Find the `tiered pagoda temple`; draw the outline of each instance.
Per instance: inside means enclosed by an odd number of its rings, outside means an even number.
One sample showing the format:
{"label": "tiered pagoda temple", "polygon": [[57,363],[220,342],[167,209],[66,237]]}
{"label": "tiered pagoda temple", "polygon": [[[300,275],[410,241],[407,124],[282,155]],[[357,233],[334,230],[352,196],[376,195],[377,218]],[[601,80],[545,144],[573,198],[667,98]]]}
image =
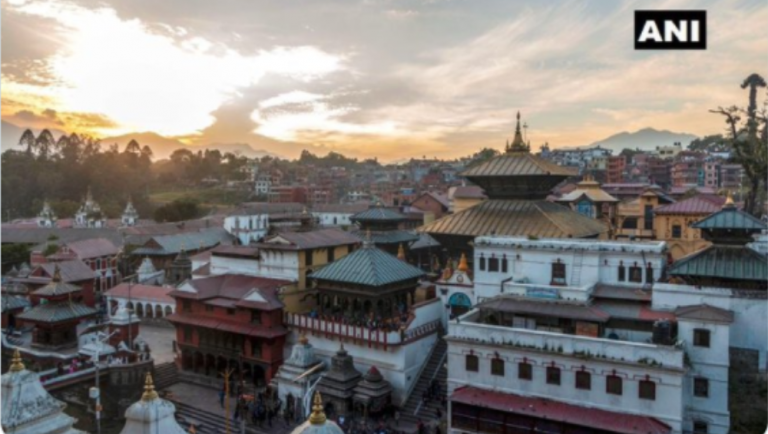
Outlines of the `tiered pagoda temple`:
{"label": "tiered pagoda temple", "polygon": [[577,175],[573,169],[557,165],[531,153],[529,144],[524,142],[520,129],[520,117],[519,112],[514,140],[507,145],[504,154],[465,170],[461,175],[482,188],[489,199],[479,204],[452,215],[447,216],[421,227],[419,231],[427,233],[448,249],[451,257],[458,258],[464,252],[471,261],[473,257],[470,243],[475,237],[488,234],[545,238],[595,238],[608,231],[607,225],[572,210],[567,207],[547,201],[546,198],[554,187],[569,177]]}
{"label": "tiered pagoda temple", "polygon": [[668,271],[672,279],[680,279],[692,285],[741,289],[764,290],[768,289],[768,262],[766,256],[746,245],[753,241],[753,236],[765,230],[767,226],[764,222],[736,208],[730,195],[721,210],[690,226],[701,230],[702,237],[713,243],[711,246],[680,259],[673,264]]}
{"label": "tiered pagoda temple", "polygon": [[353,402],[355,408],[358,414],[366,418],[370,415],[375,415],[383,412],[391,401],[392,387],[383,377],[375,365],[371,367],[354,389]]}
{"label": "tiered pagoda temple", "polygon": [[407,217],[400,213],[384,207],[379,202],[373,206],[350,217],[351,221],[359,226],[360,230],[355,233],[362,238],[366,238],[368,231],[374,244],[381,249],[393,255],[397,254],[400,246],[403,245],[407,246],[411,243],[419,239],[418,234],[400,229],[400,225],[406,221]]}
{"label": "tiered pagoda temple", "polygon": [[352,411],[352,400],[355,392],[355,388],[362,378],[362,374],[355,369],[353,357],[348,354],[342,344],[338,352],[331,358],[331,367],[322,377],[319,381],[316,387],[318,392],[322,393],[326,398],[326,411],[333,416],[349,416]]}
{"label": "tiered pagoda temple", "polygon": [[95,316],[98,311],[81,303],[81,288],[62,281],[59,269],[57,265],[51,282],[31,294],[33,302],[39,303],[32,308],[18,315],[17,318],[21,323],[33,325],[32,347],[54,350],[78,346],[77,326],[81,321]]}

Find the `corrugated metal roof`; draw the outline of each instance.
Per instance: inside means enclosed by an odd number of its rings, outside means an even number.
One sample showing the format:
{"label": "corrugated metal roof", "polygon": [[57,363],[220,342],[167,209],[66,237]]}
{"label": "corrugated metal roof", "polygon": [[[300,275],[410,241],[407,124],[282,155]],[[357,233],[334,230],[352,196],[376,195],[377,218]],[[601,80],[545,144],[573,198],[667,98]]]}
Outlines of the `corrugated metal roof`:
{"label": "corrugated metal roof", "polygon": [[534,236],[542,238],[581,238],[595,236],[608,230],[603,223],[580,214],[564,206],[542,200],[535,201],[519,200],[489,200],[453,215],[449,215],[419,228],[419,231],[431,234],[445,234],[475,236],[492,234],[501,235]]}
{"label": "corrugated metal roof", "polygon": [[419,234],[419,239],[409,246],[411,250],[434,247],[439,247],[440,243],[426,233]]}
{"label": "corrugated metal roof", "polygon": [[18,315],[18,319],[49,323],[61,322],[89,316],[97,314],[97,310],[79,303],[59,302],[54,303],[49,303],[41,304],[29,310]]}
{"label": "corrugated metal roof", "polygon": [[767,228],[766,224],[759,219],[734,207],[730,208],[725,208],[691,225],[691,227],[699,229],[735,229],[762,230]]}
{"label": "corrugated metal roof", "polygon": [[768,266],[764,256],[749,248],[741,246],[732,246],[714,245],[705,249],[682,258],[674,263],[669,270],[669,275],[707,277],[715,277],[738,280],[761,281],[768,279]]}
{"label": "corrugated metal roof", "polygon": [[619,202],[619,200],[606,192],[598,188],[589,188],[585,189],[579,188],[566,194],[557,200],[559,202],[567,202],[569,203],[578,201],[582,196],[586,196],[591,202]]}
{"label": "corrugated metal roof", "polygon": [[609,314],[595,307],[582,304],[558,301],[528,299],[520,297],[506,297],[502,296],[493,298],[478,305],[480,308],[503,312],[552,317],[601,322],[605,322],[611,318]]}
{"label": "corrugated metal roof", "polygon": [[406,216],[400,213],[382,206],[379,204],[366,210],[353,215],[349,218],[354,222],[363,221],[361,222],[372,221],[401,221],[406,219]]}
{"label": "corrugated metal roof", "polygon": [[[419,235],[417,234],[402,230],[394,230],[390,231],[370,231],[371,241],[375,244],[398,244],[403,243],[405,244],[413,242],[419,239]],[[355,231],[354,234],[361,240],[365,240],[368,233],[367,231]]]}
{"label": "corrugated metal roof", "polygon": [[675,315],[679,318],[707,321],[731,323],[734,321],[734,314],[732,311],[705,304],[699,304],[701,305],[680,306],[675,311]]}
{"label": "corrugated metal roof", "polygon": [[2,225],[0,240],[1,239],[3,244],[9,243],[18,244],[31,244],[36,245],[46,242],[52,237],[56,238],[55,242],[60,244],[81,240],[99,238],[108,238],[115,246],[123,246],[123,241],[122,236],[118,230],[111,228],[42,228],[38,227],[28,228],[18,228],[6,225]]}
{"label": "corrugated metal roof", "polygon": [[654,213],[658,215],[675,214],[710,214],[716,212],[721,209],[725,201],[724,197],[712,195],[698,195],[678,202],[655,208]]}
{"label": "corrugated metal roof", "polygon": [[424,275],[423,271],[383,251],[371,246],[366,246],[329,264],[309,276],[313,279],[356,284],[376,287],[419,278]]}
{"label": "corrugated metal roof", "polygon": [[172,287],[165,287],[136,284],[121,283],[107,291],[104,295],[108,297],[120,298],[146,301],[150,301],[173,304],[175,301],[169,294],[175,289]]}
{"label": "corrugated metal roof", "polygon": [[501,177],[529,175],[553,176],[552,175],[565,177],[577,175],[577,170],[568,167],[560,166],[552,162],[527,152],[511,152],[495,157],[490,160],[468,169],[461,173],[460,175],[468,178],[477,177]]}
{"label": "corrugated metal roof", "polygon": [[264,242],[257,244],[258,247],[266,249],[274,248],[278,249],[301,250],[322,248],[355,244],[359,243],[360,239],[352,234],[336,228],[328,228],[302,232],[287,231],[281,232],[265,240]]}
{"label": "corrugated metal roof", "polygon": [[149,247],[140,247],[134,250],[131,254],[138,255],[168,255],[180,253],[182,249],[187,250],[194,250],[210,248],[219,244],[232,242],[232,237],[222,228],[212,228],[204,231],[169,235],[153,236],[151,239],[155,241],[161,248]]}
{"label": "corrugated metal roof", "polygon": [[15,309],[24,308],[30,306],[30,302],[26,298],[18,296],[6,295],[2,295],[2,312],[10,311]]}

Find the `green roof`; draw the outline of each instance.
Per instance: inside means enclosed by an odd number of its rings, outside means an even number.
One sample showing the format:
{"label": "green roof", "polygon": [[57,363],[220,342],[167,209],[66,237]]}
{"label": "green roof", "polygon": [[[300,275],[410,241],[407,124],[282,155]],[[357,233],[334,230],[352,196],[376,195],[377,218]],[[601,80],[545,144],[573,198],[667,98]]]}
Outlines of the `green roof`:
{"label": "green roof", "polygon": [[18,315],[18,319],[49,323],[53,323],[71,320],[93,315],[97,313],[96,309],[91,308],[79,303],[60,302],[46,303],[38,305],[31,309]]}
{"label": "green roof", "polygon": [[404,215],[390,209],[382,207],[381,204],[355,214],[349,218],[353,221],[401,221],[407,219]]}
{"label": "green roof", "polygon": [[424,275],[423,271],[383,251],[369,245],[355,251],[311,274],[311,279],[363,285],[377,287],[419,278]]}
{"label": "green roof", "polygon": [[682,258],[674,263],[669,270],[669,274],[679,276],[714,277],[728,279],[753,281],[758,280],[765,281],[768,277],[768,265],[764,256],[749,248],[741,246],[730,246],[714,245],[705,249]]}
{"label": "green roof", "polygon": [[[419,239],[419,235],[411,232],[400,230],[392,230],[390,231],[370,231],[370,236],[373,243],[378,245],[381,244],[408,244]],[[364,241],[367,236],[367,231],[357,231],[353,233]]]}
{"label": "green roof", "polygon": [[699,229],[734,229],[757,230],[762,230],[767,228],[766,224],[759,219],[734,207],[729,207],[716,212],[690,226]]}

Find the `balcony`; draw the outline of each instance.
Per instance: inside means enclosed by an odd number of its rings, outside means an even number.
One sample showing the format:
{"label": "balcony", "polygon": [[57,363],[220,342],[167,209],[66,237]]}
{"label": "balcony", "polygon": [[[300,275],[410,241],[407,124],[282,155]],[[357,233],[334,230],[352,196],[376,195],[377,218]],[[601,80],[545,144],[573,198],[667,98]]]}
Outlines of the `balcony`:
{"label": "balcony", "polygon": [[595,286],[594,282],[579,287],[573,286],[568,286],[533,284],[510,282],[503,283],[503,293],[528,297],[552,299],[560,299],[582,301],[588,301]]}
{"label": "balcony", "polygon": [[496,345],[508,348],[517,348],[523,351],[531,351],[548,352],[577,358],[590,359],[612,363],[624,363],[642,365],[667,369],[684,370],[684,351],[679,345],[670,346],[556,333],[526,329],[476,323],[479,311],[475,310],[450,323],[447,340],[464,341],[475,344]]}

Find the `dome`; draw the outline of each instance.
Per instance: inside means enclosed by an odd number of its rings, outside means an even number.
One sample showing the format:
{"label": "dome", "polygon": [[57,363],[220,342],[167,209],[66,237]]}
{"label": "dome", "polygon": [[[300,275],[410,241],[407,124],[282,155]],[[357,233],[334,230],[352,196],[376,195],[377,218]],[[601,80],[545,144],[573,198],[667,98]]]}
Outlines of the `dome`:
{"label": "dome", "polygon": [[312,409],[313,409],[308,420],[293,430],[291,434],[343,434],[343,430],[333,421],[328,421],[323,410],[322,398],[319,392],[315,392],[314,400]]}
{"label": "dome", "polygon": [[381,382],[383,378],[376,366],[371,366],[371,367],[368,371],[364,376],[364,380],[365,380],[372,383],[376,383]]}
{"label": "dome", "polygon": [[125,412],[126,423],[120,434],[142,434],[148,432],[161,432],[164,434],[185,434],[186,432],[178,423],[175,418],[175,406],[170,402],[160,398],[154,388],[151,374],[147,373],[144,393],[139,401],[131,405]]}

